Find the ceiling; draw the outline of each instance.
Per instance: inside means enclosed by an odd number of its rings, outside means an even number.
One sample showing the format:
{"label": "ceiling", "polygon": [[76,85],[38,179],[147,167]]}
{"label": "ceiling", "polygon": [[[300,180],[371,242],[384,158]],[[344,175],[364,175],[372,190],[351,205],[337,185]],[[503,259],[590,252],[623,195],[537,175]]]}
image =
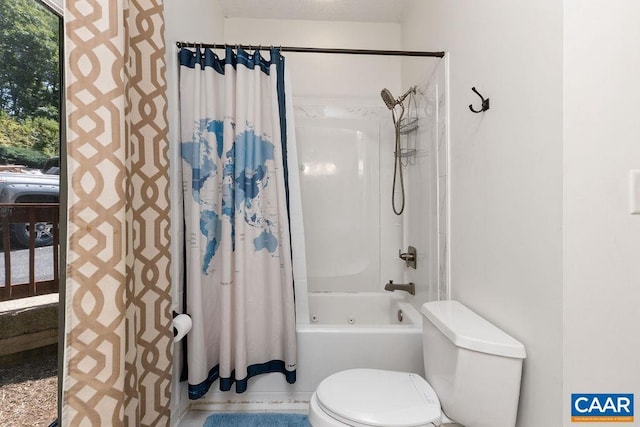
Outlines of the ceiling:
{"label": "ceiling", "polygon": [[337,21],[401,23],[407,5],[414,0],[220,0],[225,17],[238,18],[287,19]]}

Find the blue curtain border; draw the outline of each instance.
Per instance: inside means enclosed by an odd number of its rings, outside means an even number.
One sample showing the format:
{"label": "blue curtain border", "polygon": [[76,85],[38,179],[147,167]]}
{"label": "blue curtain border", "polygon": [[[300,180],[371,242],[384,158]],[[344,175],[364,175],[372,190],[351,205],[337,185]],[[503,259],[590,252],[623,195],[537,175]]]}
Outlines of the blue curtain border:
{"label": "blue curtain border", "polygon": [[[287,149],[287,143],[288,139],[287,130],[287,117],[285,87],[285,59],[280,53],[279,49],[275,48],[271,50],[271,55],[272,61],[276,60],[277,82],[277,89],[278,103],[280,114],[281,147],[283,162],[283,168],[285,191],[287,211],[287,218],[291,219],[290,210],[289,183],[289,175]],[[290,223],[289,225],[289,231],[291,236]]]}
{"label": "blue curtain border", "polygon": [[242,379],[234,379],[235,371],[232,371],[231,377],[225,378],[219,376],[219,365],[217,365],[209,371],[209,374],[206,380],[196,385],[189,384],[188,387],[189,400],[195,400],[201,398],[208,392],[212,384],[218,379],[220,380],[220,391],[230,391],[235,382],[235,393],[244,393],[247,389],[249,379],[255,376],[268,373],[283,373],[288,384],[294,384],[296,380],[296,370],[290,371],[286,370],[284,361],[280,360],[273,360],[265,363],[250,365],[247,369],[247,376]]}

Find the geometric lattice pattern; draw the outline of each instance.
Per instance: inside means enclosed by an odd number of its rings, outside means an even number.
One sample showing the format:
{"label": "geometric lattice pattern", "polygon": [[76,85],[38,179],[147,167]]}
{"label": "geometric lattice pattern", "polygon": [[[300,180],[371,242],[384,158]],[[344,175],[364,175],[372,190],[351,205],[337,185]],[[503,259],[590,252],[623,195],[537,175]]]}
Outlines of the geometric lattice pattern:
{"label": "geometric lattice pattern", "polygon": [[172,351],[168,157],[163,0],[67,0],[65,5],[68,184],[68,242],[66,292],[65,356],[63,377],[62,424],[66,426],[169,426]]}

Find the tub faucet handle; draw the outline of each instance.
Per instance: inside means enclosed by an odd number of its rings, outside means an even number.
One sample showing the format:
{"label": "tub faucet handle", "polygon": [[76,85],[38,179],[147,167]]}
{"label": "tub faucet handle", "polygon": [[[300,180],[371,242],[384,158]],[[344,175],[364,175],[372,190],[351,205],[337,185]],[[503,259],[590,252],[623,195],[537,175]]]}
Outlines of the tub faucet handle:
{"label": "tub faucet handle", "polygon": [[407,252],[403,253],[400,249],[399,252],[399,258],[403,260],[404,261],[406,266],[411,268],[416,269],[417,261],[417,252],[416,248],[412,246],[408,246]]}

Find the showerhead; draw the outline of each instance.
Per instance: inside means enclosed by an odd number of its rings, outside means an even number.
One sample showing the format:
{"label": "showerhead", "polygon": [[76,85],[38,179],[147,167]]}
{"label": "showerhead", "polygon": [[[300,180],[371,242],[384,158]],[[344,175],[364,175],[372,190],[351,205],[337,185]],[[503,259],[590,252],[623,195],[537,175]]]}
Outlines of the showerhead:
{"label": "showerhead", "polygon": [[387,107],[391,110],[396,106],[398,102],[396,101],[394,97],[391,93],[387,88],[383,88],[381,92],[381,96],[383,100]]}
{"label": "showerhead", "polygon": [[397,105],[401,104],[407,96],[411,93],[415,93],[416,88],[417,87],[413,86],[406,92],[400,97],[396,100],[389,90],[385,87],[381,92],[381,96],[387,107],[391,110]]}

